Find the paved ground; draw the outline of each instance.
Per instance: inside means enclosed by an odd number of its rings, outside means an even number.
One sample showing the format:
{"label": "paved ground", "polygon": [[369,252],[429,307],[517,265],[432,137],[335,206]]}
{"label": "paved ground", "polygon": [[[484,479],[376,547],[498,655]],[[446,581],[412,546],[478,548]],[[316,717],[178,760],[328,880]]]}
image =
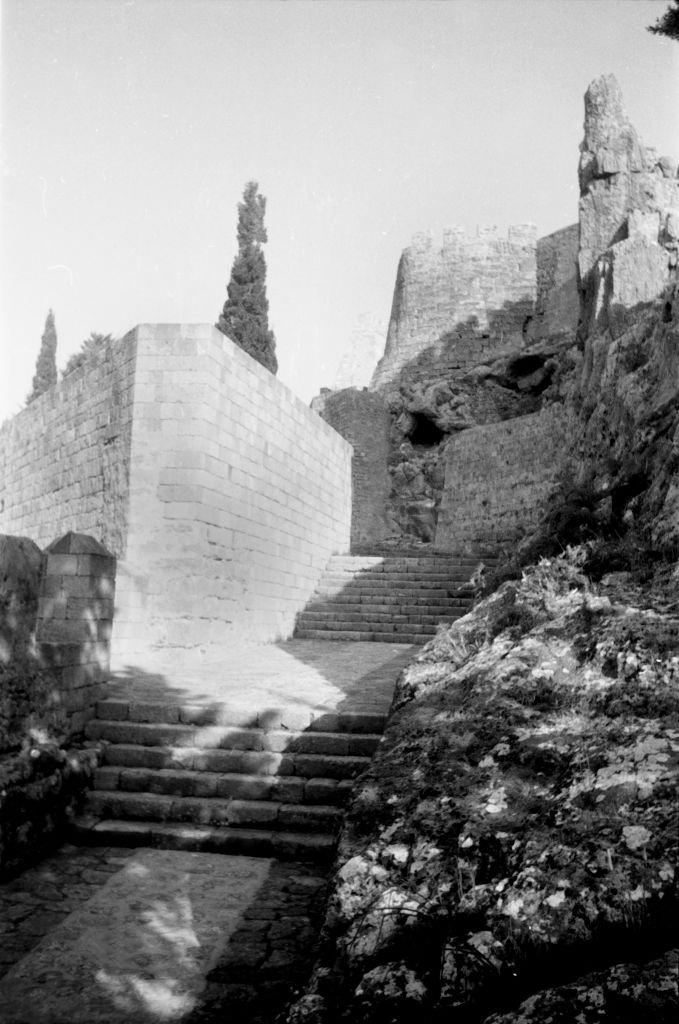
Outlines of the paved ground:
{"label": "paved ground", "polygon": [[[316,865],[277,862],[269,859],[154,850],[82,849],[66,846],[52,857],[0,887],[0,1015],[3,1024],[155,1024],[167,1021],[195,1024],[272,1022],[302,984],[310,967],[324,907],[325,872]],[[244,722],[264,709],[298,708],[303,716],[314,711],[387,711],[398,672],[414,655],[413,648],[387,644],[292,641],[284,644],[233,649],[228,666],[162,662],[118,674],[111,695],[150,700],[228,701],[241,711]]]}
{"label": "paved ground", "polygon": [[146,658],[143,665],[125,665],[116,670],[109,694],[112,698],[156,701],[225,702],[234,713],[235,719],[244,723],[269,710],[273,718],[281,708],[297,707],[301,717],[310,718],[325,710],[386,712],[390,704],[396,679],[401,669],[410,662],[419,648],[403,644],[306,640],[293,640],[270,645],[258,644],[231,645],[226,659],[213,661],[179,651]]}
{"label": "paved ground", "polygon": [[112,848],[94,851],[65,847],[56,855],[2,888],[0,910],[9,927],[3,935],[4,964],[17,960],[0,981],[0,1019],[7,1024],[146,1024],[161,1021],[217,1021],[228,1004],[230,1019],[271,1019],[303,981],[312,960],[326,875],[318,866],[253,858],[145,849],[128,851]]}

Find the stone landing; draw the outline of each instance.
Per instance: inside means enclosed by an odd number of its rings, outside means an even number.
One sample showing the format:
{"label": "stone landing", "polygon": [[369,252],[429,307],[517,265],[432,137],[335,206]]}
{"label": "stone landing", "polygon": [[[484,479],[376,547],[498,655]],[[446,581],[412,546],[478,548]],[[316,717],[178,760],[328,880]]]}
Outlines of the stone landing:
{"label": "stone landing", "polygon": [[[19,926],[3,934],[3,961],[21,953],[27,933],[36,945],[0,978],[0,1019],[6,1024],[154,1024],[169,1021],[203,1024],[220,1019],[257,1021],[272,1019],[308,974],[323,901],[325,874],[315,866],[264,859],[145,849],[130,851],[115,849],[81,851],[69,848],[0,888],[2,919]],[[79,905],[40,938],[40,930],[59,913],[43,909],[61,888],[74,894],[65,898]]]}

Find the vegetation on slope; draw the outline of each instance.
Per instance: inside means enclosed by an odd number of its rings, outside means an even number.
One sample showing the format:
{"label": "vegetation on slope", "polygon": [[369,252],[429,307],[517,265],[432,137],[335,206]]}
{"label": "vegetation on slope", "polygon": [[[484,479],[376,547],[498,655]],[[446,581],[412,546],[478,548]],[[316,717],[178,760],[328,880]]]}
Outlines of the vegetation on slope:
{"label": "vegetation on slope", "polygon": [[581,547],[525,570],[520,580],[506,583],[433,641],[403,676],[385,740],[357,795],[342,842],[337,879],[327,923],[325,955],[310,993],[293,1009],[291,1020],[406,1021],[421,1017],[469,1021],[576,1020],[584,1022],[638,1019],[669,1020],[679,1006],[670,950],[679,945],[675,867],[678,842],[676,788],[679,745],[679,587],[673,578],[651,587],[619,573],[594,586],[581,571],[590,551]]}

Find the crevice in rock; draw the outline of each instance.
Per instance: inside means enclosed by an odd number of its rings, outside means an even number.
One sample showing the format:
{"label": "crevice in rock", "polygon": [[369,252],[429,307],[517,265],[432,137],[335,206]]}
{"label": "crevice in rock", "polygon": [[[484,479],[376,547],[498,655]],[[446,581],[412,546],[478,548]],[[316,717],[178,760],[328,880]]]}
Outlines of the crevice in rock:
{"label": "crevice in rock", "polygon": [[424,414],[415,412],[412,415],[414,423],[407,436],[414,448],[434,448],[438,446],[445,437],[445,433],[437,426],[435,422]]}

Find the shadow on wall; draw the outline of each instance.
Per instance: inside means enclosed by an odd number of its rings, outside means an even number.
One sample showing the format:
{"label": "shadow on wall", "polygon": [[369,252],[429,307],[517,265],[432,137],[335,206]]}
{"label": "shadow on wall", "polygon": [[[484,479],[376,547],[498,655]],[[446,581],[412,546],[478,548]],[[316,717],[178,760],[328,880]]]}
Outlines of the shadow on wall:
{"label": "shadow on wall", "polygon": [[[479,557],[449,556],[441,553],[438,561],[403,562],[404,557],[417,559],[420,552],[399,550],[396,556],[390,558],[388,547],[380,553],[374,546],[366,555],[369,564],[343,571],[341,565],[326,574],[309,602],[297,617],[294,637],[299,638],[388,643],[422,644],[432,638],[439,624],[448,624],[470,610],[475,592],[475,578],[482,564]],[[494,564],[493,555],[487,560]]]}
{"label": "shadow on wall", "polygon": [[444,458],[447,439],[461,430],[527,415],[540,409],[553,385],[557,362],[553,356],[574,341],[574,337],[532,339],[533,301],[529,299],[506,303],[488,313],[488,328],[480,329],[476,317],[458,323],[398,371],[393,381],[380,387],[390,418],[388,469],[392,481],[386,515],[390,525],[389,544],[394,547],[405,544],[432,544],[435,540],[445,474]]}
{"label": "shadow on wall", "polygon": [[39,857],[62,840],[69,816],[75,811],[91,778],[97,752],[78,745],[77,738],[92,713],[108,671],[108,637],[113,606],[115,561],[94,539],[69,533],[43,552],[29,539],[0,536],[0,820],[0,875],[11,874]]}

